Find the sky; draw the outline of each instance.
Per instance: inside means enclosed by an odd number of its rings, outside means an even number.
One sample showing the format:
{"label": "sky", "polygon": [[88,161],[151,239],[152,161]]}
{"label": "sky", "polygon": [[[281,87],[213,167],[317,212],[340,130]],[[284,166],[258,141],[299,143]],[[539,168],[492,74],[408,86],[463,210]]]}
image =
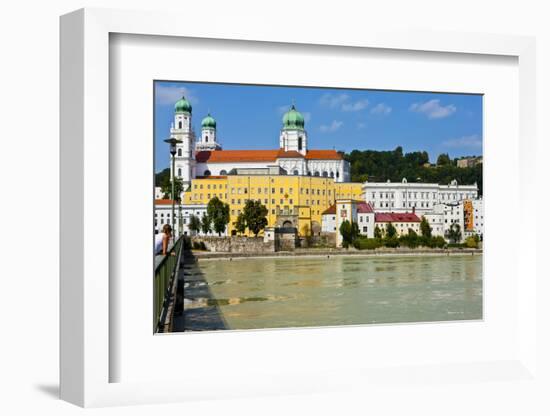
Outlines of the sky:
{"label": "sky", "polygon": [[162,141],[169,137],[175,102],[183,95],[193,104],[192,121],[196,134],[200,136],[201,120],[210,112],[217,122],[217,136],[224,149],[276,149],[279,145],[279,133],[282,126],[282,117],[294,101],[296,108],[305,116],[305,126],[308,136],[308,149],[334,149],[349,152],[353,150],[392,150],[401,145],[404,152],[427,151],[433,164],[440,153],[448,153],[451,158],[472,155],[482,155],[482,95],[368,90],[355,90],[335,88],[319,88],[155,81],[155,171],[159,171],[169,166],[168,145]]}

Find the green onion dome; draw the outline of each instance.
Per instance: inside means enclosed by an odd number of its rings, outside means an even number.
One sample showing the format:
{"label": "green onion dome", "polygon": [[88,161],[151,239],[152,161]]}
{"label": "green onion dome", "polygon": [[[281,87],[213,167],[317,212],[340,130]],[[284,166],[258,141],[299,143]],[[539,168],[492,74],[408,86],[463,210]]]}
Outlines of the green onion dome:
{"label": "green onion dome", "polygon": [[288,112],[285,113],[283,117],[283,129],[304,129],[305,124],[303,115],[297,110],[293,104]]}
{"label": "green onion dome", "polygon": [[208,112],[208,115],[203,119],[201,124],[202,126],[202,128],[216,128],[216,122],[214,118]]}
{"label": "green onion dome", "polygon": [[176,113],[191,113],[192,111],[192,107],[191,103],[182,96],[182,98],[176,102],[174,108]]}

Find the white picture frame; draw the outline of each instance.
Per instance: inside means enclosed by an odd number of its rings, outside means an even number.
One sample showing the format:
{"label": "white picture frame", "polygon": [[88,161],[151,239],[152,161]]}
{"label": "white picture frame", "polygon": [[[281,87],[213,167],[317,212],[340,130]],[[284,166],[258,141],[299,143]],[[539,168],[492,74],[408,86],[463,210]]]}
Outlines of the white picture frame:
{"label": "white picture frame", "polygon": [[[391,50],[426,51],[444,54],[499,55],[517,58],[519,70],[519,172],[517,196],[534,203],[534,183],[528,179],[534,176],[535,128],[535,40],[529,37],[459,33],[402,32],[365,29],[359,38],[353,31],[336,33],[313,27],[301,32],[282,31],[275,23],[268,23],[244,35],[235,33],[230,23],[205,28],[200,23],[187,19],[178,14],[96,9],[83,9],[61,17],[61,259],[60,352],[61,398],[83,407],[181,401],[205,398],[336,391],[349,387],[340,380],[351,379],[360,386],[388,383],[412,382],[410,369],[370,368],[368,375],[359,368],[322,368],[299,374],[286,371],[270,374],[262,379],[236,382],[224,392],[215,386],[209,391],[204,390],[205,378],[195,374],[192,383],[169,381],[112,382],[111,364],[119,359],[109,340],[116,336],[110,323],[110,311],[114,308],[109,277],[111,269],[109,229],[110,225],[110,172],[113,167],[109,152],[109,99],[110,95],[109,62],[109,39],[111,34],[125,34],[216,39],[256,42],[276,42],[282,44],[323,45]],[[517,350],[506,359],[465,363],[445,362],[435,366],[418,362],[413,378],[422,382],[436,376],[449,382],[458,379],[478,384],[486,378],[519,381],[536,379],[536,312],[535,292],[537,276],[535,251],[524,245],[518,247],[518,270],[523,272],[517,294]],[[527,215],[521,215],[522,204],[518,221],[526,240],[535,241],[536,237]],[[301,338],[315,336],[313,332],[297,332]],[[482,371],[483,377],[471,376]],[[329,372],[331,377],[318,377]]]}

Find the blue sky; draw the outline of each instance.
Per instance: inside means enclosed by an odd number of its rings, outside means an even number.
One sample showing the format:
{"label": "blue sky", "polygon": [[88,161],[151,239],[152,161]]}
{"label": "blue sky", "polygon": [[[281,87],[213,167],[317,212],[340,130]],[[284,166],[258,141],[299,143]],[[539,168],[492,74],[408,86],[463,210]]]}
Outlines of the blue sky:
{"label": "blue sky", "polygon": [[217,135],[224,149],[273,149],[278,147],[278,139],[284,113],[294,101],[297,109],[305,116],[309,148],[342,150],[348,152],[355,149],[390,150],[402,145],[404,152],[426,150],[434,163],[439,153],[447,153],[452,157],[482,154],[482,95],[336,89],[332,88],[313,88],[177,82],[164,82],[156,81],[155,89],[155,172],[168,167],[169,157],[167,145],[162,141],[169,137],[170,124],[173,119],[173,105],[183,94],[193,105],[193,123],[196,133],[200,136],[200,123],[209,110],[217,122]]}

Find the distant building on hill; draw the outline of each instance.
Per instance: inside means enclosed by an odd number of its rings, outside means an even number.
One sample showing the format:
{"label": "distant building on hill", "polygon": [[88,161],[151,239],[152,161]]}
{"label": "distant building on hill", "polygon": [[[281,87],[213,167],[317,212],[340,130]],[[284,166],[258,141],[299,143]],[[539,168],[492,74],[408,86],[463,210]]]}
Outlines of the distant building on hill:
{"label": "distant building on hill", "polygon": [[477,157],[470,157],[462,158],[457,160],[457,167],[462,168],[474,167],[479,164],[483,163],[481,155]]}

